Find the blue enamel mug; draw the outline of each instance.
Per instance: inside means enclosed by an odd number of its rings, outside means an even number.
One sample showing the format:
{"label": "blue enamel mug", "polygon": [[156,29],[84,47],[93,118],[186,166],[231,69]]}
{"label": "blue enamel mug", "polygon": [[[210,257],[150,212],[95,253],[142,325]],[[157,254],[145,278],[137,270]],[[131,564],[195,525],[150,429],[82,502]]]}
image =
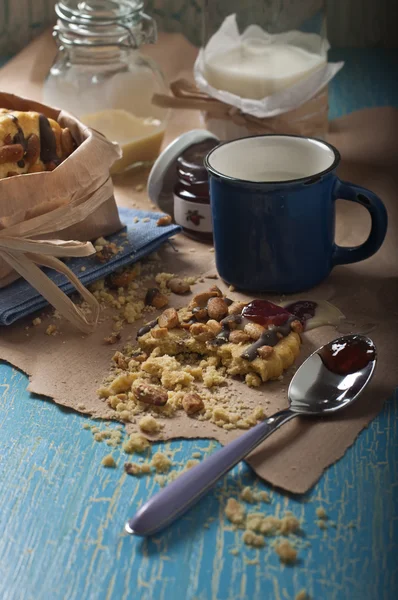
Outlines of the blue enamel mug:
{"label": "blue enamel mug", "polygon": [[[205,164],[209,174],[210,192],[216,264],[220,277],[240,290],[274,293],[293,293],[308,290],[323,281],[335,266],[365,260],[377,252],[384,240],[387,228],[387,212],[381,200],[371,191],[339,179],[335,172],[340,160],[340,153],[328,143],[312,138],[287,135],[262,135],[238,139],[221,144],[208,153]],[[369,211],[371,218],[371,230],[367,240],[357,247],[341,247],[335,244],[335,203],[338,198],[358,203]]]}

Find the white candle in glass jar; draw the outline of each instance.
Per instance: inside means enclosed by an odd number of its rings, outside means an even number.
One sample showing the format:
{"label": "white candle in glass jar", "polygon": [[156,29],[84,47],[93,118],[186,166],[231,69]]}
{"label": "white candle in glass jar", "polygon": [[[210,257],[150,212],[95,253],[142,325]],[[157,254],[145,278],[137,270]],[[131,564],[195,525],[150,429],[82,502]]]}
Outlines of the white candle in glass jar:
{"label": "white candle in glass jar", "polygon": [[301,47],[292,44],[282,43],[271,43],[266,40],[255,38],[243,40],[238,46],[205,58],[204,74],[209,84],[215,88],[229,92],[244,98],[259,100],[274,93],[278,92],[307,77],[326,63],[326,56],[311,52]]}

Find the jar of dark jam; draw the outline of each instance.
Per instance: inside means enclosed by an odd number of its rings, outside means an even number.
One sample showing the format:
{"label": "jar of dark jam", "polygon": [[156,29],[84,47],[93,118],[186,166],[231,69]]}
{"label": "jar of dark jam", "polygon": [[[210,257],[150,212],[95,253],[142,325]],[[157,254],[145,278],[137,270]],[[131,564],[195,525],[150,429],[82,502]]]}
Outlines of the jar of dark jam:
{"label": "jar of dark jam", "polygon": [[219,142],[215,139],[208,139],[191,145],[176,160],[177,180],[174,189],[174,221],[182,227],[185,234],[197,240],[211,243],[213,239],[209,189],[208,174],[204,164],[204,158]]}

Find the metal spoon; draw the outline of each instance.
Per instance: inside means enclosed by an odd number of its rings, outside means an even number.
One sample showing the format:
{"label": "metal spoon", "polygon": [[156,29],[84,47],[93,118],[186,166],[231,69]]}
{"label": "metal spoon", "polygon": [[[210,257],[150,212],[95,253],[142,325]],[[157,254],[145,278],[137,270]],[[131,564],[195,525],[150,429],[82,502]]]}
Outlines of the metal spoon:
{"label": "metal spoon", "polygon": [[291,381],[288,392],[290,407],[268,418],[216,452],[206,459],[202,463],[183,474],[147,502],[125,526],[127,533],[143,536],[147,536],[157,533],[181,516],[212,488],[218,480],[244,458],[272,433],[289,420],[300,415],[328,415],[349,405],[358,397],[372,377],[376,363],[376,349],[374,344],[368,337],[357,335],[347,335],[339,338],[322,347],[312,354],[299,368]]}

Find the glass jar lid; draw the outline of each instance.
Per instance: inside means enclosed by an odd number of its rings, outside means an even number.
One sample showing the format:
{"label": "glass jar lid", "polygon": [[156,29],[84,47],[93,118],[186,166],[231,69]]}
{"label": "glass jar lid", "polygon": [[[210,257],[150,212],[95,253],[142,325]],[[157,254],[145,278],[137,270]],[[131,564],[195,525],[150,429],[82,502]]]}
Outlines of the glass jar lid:
{"label": "glass jar lid", "polygon": [[54,29],[54,35],[61,46],[116,46],[135,49],[144,43],[156,43],[156,23],[142,11],[144,2],[140,0],[121,0],[117,1],[111,0],[64,0],[56,4],[55,11],[58,17],[57,24]]}

